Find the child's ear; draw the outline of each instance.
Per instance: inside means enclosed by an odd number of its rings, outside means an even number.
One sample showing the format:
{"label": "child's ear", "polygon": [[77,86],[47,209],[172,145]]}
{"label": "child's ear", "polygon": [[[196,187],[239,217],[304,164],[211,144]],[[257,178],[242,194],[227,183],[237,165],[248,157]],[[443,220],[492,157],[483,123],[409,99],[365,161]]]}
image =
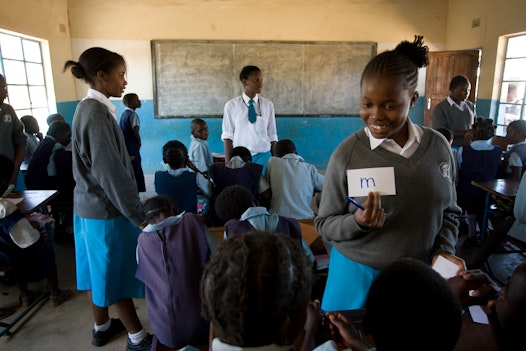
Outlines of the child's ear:
{"label": "child's ear", "polygon": [[419,94],[416,90],[412,95],[410,103],[410,108],[411,108],[415,105],[417,100],[419,96]]}

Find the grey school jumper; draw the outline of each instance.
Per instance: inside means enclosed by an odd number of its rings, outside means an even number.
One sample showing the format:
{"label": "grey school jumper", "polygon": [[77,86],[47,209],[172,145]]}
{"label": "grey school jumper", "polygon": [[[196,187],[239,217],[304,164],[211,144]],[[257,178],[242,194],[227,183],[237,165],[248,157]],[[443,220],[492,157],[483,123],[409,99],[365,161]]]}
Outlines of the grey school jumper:
{"label": "grey school jumper", "polygon": [[[454,253],[458,230],[458,222],[456,218],[462,211],[456,204],[454,181],[456,174],[455,163],[449,146],[438,133],[425,127],[424,134],[417,150],[409,159],[386,150],[381,147],[371,150],[368,137],[363,130],[356,132],[341,143],[331,157],[325,177],[318,217],[315,221],[317,231],[345,256],[357,262],[379,269],[401,257],[412,257],[430,263],[432,255],[441,251]],[[361,230],[354,218],[355,207],[347,204],[344,197],[347,193],[346,170],[375,167],[390,167],[394,167],[397,195],[380,197],[386,213],[386,220],[383,228],[366,231]],[[356,201],[363,202],[365,198],[356,197]]]}
{"label": "grey school jumper", "polygon": [[122,132],[115,119],[109,112],[105,105],[94,99],[85,99],[79,103],[74,116],[72,130],[73,156],[73,173],[76,184],[74,191],[74,212],[82,218],[101,219],[115,218],[121,214],[130,220],[136,226],[144,222],[144,218],[131,163],[127,151]]}

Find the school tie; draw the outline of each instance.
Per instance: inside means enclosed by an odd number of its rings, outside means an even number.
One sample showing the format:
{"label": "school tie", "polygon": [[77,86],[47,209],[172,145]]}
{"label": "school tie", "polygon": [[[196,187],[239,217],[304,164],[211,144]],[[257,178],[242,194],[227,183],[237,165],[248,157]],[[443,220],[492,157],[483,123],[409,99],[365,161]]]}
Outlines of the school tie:
{"label": "school tie", "polygon": [[252,99],[249,100],[248,111],[248,118],[250,122],[252,124],[256,122],[257,118],[257,116],[254,105],[254,100]]}

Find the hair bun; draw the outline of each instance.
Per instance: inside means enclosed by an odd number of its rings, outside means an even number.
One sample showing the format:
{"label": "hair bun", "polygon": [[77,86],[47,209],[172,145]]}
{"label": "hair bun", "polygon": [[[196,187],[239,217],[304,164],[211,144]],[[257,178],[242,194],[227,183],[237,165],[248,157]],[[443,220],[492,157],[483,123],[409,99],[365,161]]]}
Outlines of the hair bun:
{"label": "hair bun", "polygon": [[419,35],[415,35],[415,39],[412,43],[408,41],[403,41],[395,47],[395,51],[399,52],[405,55],[419,68],[427,66],[429,62],[428,56],[429,48],[423,44],[423,36]]}

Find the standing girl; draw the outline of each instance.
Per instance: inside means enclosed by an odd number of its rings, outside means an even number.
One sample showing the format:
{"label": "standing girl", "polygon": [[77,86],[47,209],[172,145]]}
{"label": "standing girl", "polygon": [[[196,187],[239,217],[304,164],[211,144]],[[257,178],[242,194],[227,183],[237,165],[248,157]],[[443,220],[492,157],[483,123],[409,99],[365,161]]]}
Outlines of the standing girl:
{"label": "standing girl", "polygon": [[[327,311],[355,309],[363,307],[369,287],[382,268],[402,257],[413,257],[429,263],[441,254],[459,265],[459,270],[463,270],[463,261],[454,256],[458,222],[456,218],[461,212],[456,203],[455,182],[455,162],[449,146],[444,138],[435,131],[413,124],[408,117],[409,110],[416,102],[418,95],[416,88],[419,68],[428,64],[427,47],[423,46],[422,37],[417,37],[413,43],[403,41],[394,50],[385,52],[372,59],[365,68],[361,80],[361,101],[360,114],[365,124],[365,128],[356,132],[341,143],[332,155],[326,173],[318,216],[315,221],[317,231],[332,244],[328,277],[321,308]],[[346,200],[348,188],[347,170],[373,168],[378,167],[393,167],[396,195],[380,197],[379,192],[369,192],[367,197],[357,197],[364,210],[358,209]]]}
{"label": "standing girl", "polygon": [[[76,183],[74,191],[74,226],[76,251],[77,289],[87,290],[95,323],[92,339],[93,346],[103,346],[113,337],[126,329],[128,333],[127,350],[150,350],[152,337],[143,328],[136,313],[132,298],[144,298],[144,286],[135,277],[136,266],[135,251],[140,231],[138,227],[146,225],[132,168],[122,133],[116,121],[116,107],[110,102],[109,97],[120,97],[127,85],[125,59],[120,55],[102,48],[90,48],[82,53],[78,62],[67,61],[63,70],[70,68],[74,76],[85,81],[90,87],[87,96],[78,104],[73,120],[72,134],[73,154],[73,172]],[[112,304],[121,319],[109,319],[108,308]]]}
{"label": "standing girl", "polygon": [[271,149],[273,144],[278,141],[273,103],[269,100],[260,96],[263,84],[263,78],[261,70],[255,66],[245,66],[240,73],[240,80],[245,91],[242,95],[228,101],[225,105],[222,126],[222,133],[221,138],[224,142],[225,161],[228,163],[230,159],[230,154],[233,147],[243,146],[250,150],[252,157],[252,162],[265,166],[267,161],[271,156]]}

